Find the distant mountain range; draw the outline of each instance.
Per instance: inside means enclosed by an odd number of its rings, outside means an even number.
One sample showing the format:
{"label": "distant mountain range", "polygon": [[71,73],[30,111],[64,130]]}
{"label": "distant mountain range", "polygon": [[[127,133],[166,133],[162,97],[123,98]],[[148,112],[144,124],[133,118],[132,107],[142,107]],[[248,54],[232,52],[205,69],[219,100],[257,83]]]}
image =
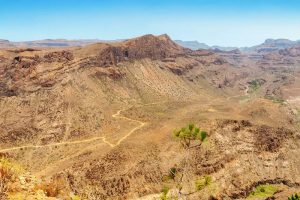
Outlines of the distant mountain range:
{"label": "distant mountain range", "polygon": [[[267,39],[264,43],[251,47],[244,47],[240,48],[236,47],[211,46],[197,41],[192,41],[174,40],[174,42],[181,46],[194,50],[203,49],[210,49],[216,51],[229,51],[238,50],[242,52],[253,53],[268,53],[276,51],[283,49],[290,48],[300,45],[300,40],[294,41],[286,39]],[[12,42],[8,40],[0,39],[0,48],[27,48],[50,47],[66,47],[79,46],[83,46],[95,43],[104,42],[109,42],[124,41],[122,40],[100,40],[96,39],[84,40],[77,40],[55,39],[49,39],[33,41],[16,42]]]}
{"label": "distant mountain range", "polygon": [[174,40],[177,44],[186,48],[193,49],[191,50],[206,49],[210,49],[212,48],[208,45],[204,43],[199,43],[199,42],[195,40],[196,41],[186,41],[178,40]]}
{"label": "distant mountain range", "polygon": [[186,48],[189,48],[194,50],[201,49],[209,49],[225,51],[239,50],[243,52],[249,52],[264,53],[268,53],[279,50],[289,48],[291,48],[295,46],[300,45],[300,40],[294,41],[286,39],[266,39],[264,43],[251,47],[244,47],[240,48],[236,47],[230,47],[214,46],[210,46],[204,43],[200,43],[197,41],[189,41],[175,40],[176,43]]}
{"label": "distant mountain range", "polygon": [[210,46],[204,43],[200,43],[197,41],[186,41],[178,40],[174,40],[176,43],[186,48],[189,48],[193,50],[204,49],[218,49],[224,51],[231,51],[239,48],[236,47],[228,47],[214,46]]}
{"label": "distant mountain range", "polygon": [[[66,47],[79,46],[83,46],[96,43],[103,42],[113,42],[110,40],[100,40],[96,39],[82,40],[76,40],[56,39],[49,39],[33,41],[16,42],[12,42],[8,40],[1,40],[0,38],[0,48],[11,48],[15,47],[20,48],[26,48],[30,47],[31,48],[36,47],[34,48],[41,47]],[[116,41],[120,41],[118,40],[113,40]]]}
{"label": "distant mountain range", "polygon": [[251,52],[264,53],[268,53],[280,50],[294,47],[300,45],[300,40],[294,41],[286,39],[268,39],[263,43],[261,44],[256,46],[250,47],[241,48],[240,50],[242,51]]}

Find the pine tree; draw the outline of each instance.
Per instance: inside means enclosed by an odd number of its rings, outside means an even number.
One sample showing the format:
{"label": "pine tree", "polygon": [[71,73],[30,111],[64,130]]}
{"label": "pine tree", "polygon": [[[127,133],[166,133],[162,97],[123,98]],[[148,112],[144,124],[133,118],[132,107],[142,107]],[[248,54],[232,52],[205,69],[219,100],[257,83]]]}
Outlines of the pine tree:
{"label": "pine tree", "polygon": [[[185,149],[187,149],[195,147],[200,146],[207,136],[207,132],[203,131],[200,131],[200,128],[196,127],[194,124],[190,124],[186,127],[184,127],[178,130],[174,130],[173,134],[174,134],[175,137],[180,139],[180,142]],[[196,145],[192,145],[192,143],[197,143]]]}

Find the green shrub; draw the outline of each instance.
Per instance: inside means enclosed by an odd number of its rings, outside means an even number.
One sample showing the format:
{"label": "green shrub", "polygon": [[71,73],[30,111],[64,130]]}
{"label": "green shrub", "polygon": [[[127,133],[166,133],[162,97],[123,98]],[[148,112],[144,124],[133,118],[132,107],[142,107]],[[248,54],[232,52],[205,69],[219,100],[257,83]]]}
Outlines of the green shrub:
{"label": "green shrub", "polygon": [[200,136],[201,141],[204,141],[207,137],[207,132],[203,131],[201,131],[201,138]]}
{"label": "green shrub", "polygon": [[257,90],[261,87],[262,83],[258,80],[253,80],[249,83],[250,85],[250,89],[251,87],[252,91],[256,91]]}
{"label": "green shrub", "polygon": [[174,179],[177,171],[175,167],[171,167],[173,168],[170,168],[169,173],[169,177],[172,179]]}
{"label": "green shrub", "polygon": [[252,191],[248,197],[248,199],[260,199],[260,198],[262,199],[273,196],[277,191],[278,190],[275,186],[267,184],[265,185],[259,185]]}
{"label": "green shrub", "polygon": [[198,178],[195,182],[195,185],[197,190],[201,190],[212,183],[212,177],[210,176],[206,176]]}

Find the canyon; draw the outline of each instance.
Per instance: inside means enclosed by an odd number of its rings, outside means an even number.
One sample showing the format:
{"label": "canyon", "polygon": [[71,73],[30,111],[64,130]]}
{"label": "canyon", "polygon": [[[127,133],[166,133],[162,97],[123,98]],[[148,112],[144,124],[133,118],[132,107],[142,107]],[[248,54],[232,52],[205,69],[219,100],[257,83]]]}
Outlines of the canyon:
{"label": "canyon", "polygon": [[[0,49],[0,145],[0,168],[6,160],[25,169],[12,179],[1,182],[0,199],[76,199],[161,199],[162,188],[168,187],[167,197],[171,199],[178,193],[178,186],[172,179],[167,178],[172,168],[182,175],[180,199],[247,199],[258,185],[267,184],[277,188],[277,192],[271,195],[268,199],[284,199],[300,190],[300,147],[300,45],[296,43],[282,47],[270,49],[271,40],[266,41],[263,47],[257,47],[247,51],[236,50],[204,49],[193,50],[179,45],[166,34],[157,36],[149,34],[132,39],[106,42],[96,41],[62,47],[54,46],[6,46]],[[200,147],[194,148],[186,152],[173,135],[173,129],[184,127],[191,122],[207,132],[207,138]],[[204,176],[210,176],[213,184],[198,191],[195,187],[195,181]],[[9,44],[3,40],[0,44]]]}

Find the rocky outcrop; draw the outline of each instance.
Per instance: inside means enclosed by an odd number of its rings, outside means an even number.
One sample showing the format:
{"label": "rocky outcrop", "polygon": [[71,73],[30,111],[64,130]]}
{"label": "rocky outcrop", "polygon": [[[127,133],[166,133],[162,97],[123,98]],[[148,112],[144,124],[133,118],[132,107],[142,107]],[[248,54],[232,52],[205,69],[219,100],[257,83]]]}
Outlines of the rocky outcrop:
{"label": "rocky outcrop", "polygon": [[278,128],[273,128],[263,125],[264,126],[260,126],[255,129],[254,132],[256,140],[255,144],[257,148],[261,151],[265,151],[272,152],[278,151],[279,149],[286,140],[292,137],[293,132],[289,130],[282,127]]}
{"label": "rocky outcrop", "polygon": [[118,69],[111,67],[107,67],[107,68],[97,71],[94,76],[98,78],[107,77],[108,77],[114,80],[118,80],[125,76],[125,74]]}
{"label": "rocky outcrop", "polygon": [[51,52],[47,54],[43,57],[43,61],[46,62],[65,62],[73,60],[74,58],[73,54],[69,51],[57,51],[55,52]]}
{"label": "rocky outcrop", "polygon": [[296,57],[300,57],[300,46],[296,46],[288,49],[284,49],[279,51],[279,54],[283,56]]}
{"label": "rocky outcrop", "polygon": [[299,63],[300,51],[300,46],[298,45],[295,46],[290,48],[289,48],[277,50],[270,53],[264,54],[262,59],[258,62],[262,65],[293,65],[297,63]]}
{"label": "rocky outcrop", "polygon": [[[14,57],[10,58],[0,57],[0,61],[3,60],[3,62],[0,68],[1,76],[0,85],[2,86],[0,90],[0,96],[13,96],[21,92],[29,90],[36,90],[41,87],[49,88],[56,84],[64,73],[63,65],[66,63],[70,63],[74,58],[73,53],[65,50],[61,51],[52,51],[44,53],[44,54],[39,51],[29,49],[21,50],[14,50],[9,52],[13,53]],[[60,70],[62,71],[56,77],[52,77],[49,73],[49,71],[55,71]],[[22,53],[26,51],[26,55],[26,56]],[[32,56],[31,54],[27,54],[32,52]]]}

